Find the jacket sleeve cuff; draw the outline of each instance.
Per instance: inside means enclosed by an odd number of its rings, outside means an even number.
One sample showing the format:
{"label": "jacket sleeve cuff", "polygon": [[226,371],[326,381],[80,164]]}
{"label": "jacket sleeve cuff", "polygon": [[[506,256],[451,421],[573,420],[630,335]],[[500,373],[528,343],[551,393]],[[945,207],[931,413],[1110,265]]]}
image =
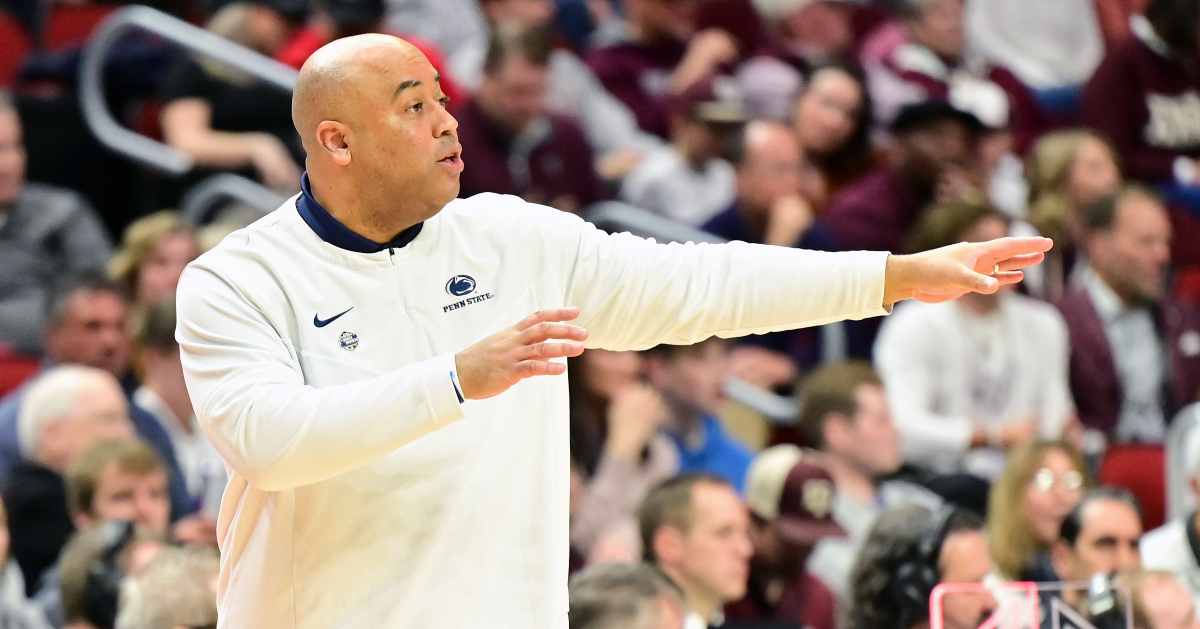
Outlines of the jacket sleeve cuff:
{"label": "jacket sleeve cuff", "polygon": [[424,384],[430,407],[439,427],[447,425],[465,417],[462,406],[465,401],[457,375],[457,369],[454,354],[447,353],[436,357],[430,361],[430,368],[424,373]]}

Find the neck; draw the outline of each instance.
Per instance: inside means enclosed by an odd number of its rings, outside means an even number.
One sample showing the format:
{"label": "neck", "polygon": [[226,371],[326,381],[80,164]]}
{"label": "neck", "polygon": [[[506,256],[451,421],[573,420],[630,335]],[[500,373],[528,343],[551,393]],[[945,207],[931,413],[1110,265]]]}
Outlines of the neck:
{"label": "neck", "polygon": [[333,218],[350,230],[376,243],[387,243],[405,230],[421,221],[413,216],[417,213],[411,208],[401,208],[408,211],[396,211],[396,198],[390,198],[380,186],[360,185],[349,178],[322,177],[314,178],[310,172],[309,183],[313,197]]}
{"label": "neck", "polygon": [[765,235],[767,230],[769,209],[758,209],[749,207],[747,203],[740,200],[737,203],[737,209],[740,215],[750,228],[753,233],[761,238]]}
{"label": "neck", "polygon": [[667,429],[682,437],[685,442],[698,434],[701,429],[704,418],[706,414],[704,410],[699,408],[692,404],[680,401],[670,397],[665,397],[669,412],[666,424]]}
{"label": "neck", "polygon": [[1000,303],[999,296],[994,294],[990,295],[971,293],[967,293],[958,299],[959,305],[970,313],[978,315],[986,315],[996,311],[999,307]]}
{"label": "neck", "polygon": [[176,422],[187,432],[192,432],[192,418],[194,411],[186,387],[181,388],[172,384],[153,374],[162,372],[148,372],[144,385],[161,399],[174,416]]}
{"label": "neck", "polygon": [[832,478],[837,492],[861,504],[871,504],[875,501],[877,494],[877,489],[874,478],[845,458],[835,454],[829,454],[826,462],[826,466]]}
{"label": "neck", "polygon": [[682,572],[672,567],[663,566],[662,571],[683,590],[687,607],[704,618],[706,622],[711,621],[722,602],[706,596],[685,577]]}

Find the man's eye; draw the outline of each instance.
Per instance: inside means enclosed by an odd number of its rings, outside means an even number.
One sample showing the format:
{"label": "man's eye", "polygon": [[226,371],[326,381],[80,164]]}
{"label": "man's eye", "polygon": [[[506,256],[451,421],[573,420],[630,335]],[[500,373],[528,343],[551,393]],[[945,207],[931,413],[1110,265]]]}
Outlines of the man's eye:
{"label": "man's eye", "polygon": [[450,101],[451,100],[448,96],[444,96],[439,99],[439,103],[444,107],[446,107]]}
{"label": "man's eye", "polygon": [[422,110],[422,103],[418,102],[411,106],[410,105],[409,111],[418,112]]}

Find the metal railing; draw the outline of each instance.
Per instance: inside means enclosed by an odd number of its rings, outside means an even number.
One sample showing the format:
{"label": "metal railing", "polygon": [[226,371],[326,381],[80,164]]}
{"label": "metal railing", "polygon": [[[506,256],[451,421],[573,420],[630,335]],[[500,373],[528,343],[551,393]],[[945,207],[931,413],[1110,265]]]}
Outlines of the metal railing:
{"label": "metal railing", "polygon": [[173,175],[183,175],[195,166],[194,159],[186,153],[123,127],[112,115],[108,108],[103,89],[103,77],[106,58],[112,47],[126,34],[136,30],[146,31],[193,52],[201,54],[253,76],[288,93],[294,88],[298,72],[293,69],[251,50],[157,10],[144,6],[127,6],[112,13],[98,28],[89,40],[83,52],[79,81],[79,98],[84,117],[90,129],[100,142],[114,151],[141,163]]}
{"label": "metal railing", "polygon": [[277,209],[287,198],[242,176],[223,172],[209,177],[187,191],[180,204],[179,211],[195,225],[204,225],[216,218],[216,214],[231,200],[260,212],[264,215]]}
{"label": "metal railing", "polygon": [[607,231],[627,231],[637,236],[654,239],[658,242],[666,243],[675,242],[723,243],[727,240],[713,234],[699,230],[625,203],[614,201],[606,201],[592,204],[586,210],[583,215],[586,220]]}

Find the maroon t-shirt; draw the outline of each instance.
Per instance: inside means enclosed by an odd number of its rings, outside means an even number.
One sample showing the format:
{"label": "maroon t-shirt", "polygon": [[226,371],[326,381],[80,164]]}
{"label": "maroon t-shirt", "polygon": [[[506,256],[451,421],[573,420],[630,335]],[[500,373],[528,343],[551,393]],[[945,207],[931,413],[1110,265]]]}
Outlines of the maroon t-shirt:
{"label": "maroon t-shirt", "polygon": [[628,107],[634,114],[640,129],[668,139],[668,90],[669,76],[684,56],[685,48],[682,43],[670,41],[651,46],[633,42],[625,42],[591,51],[588,55],[586,61],[606,89]]}
{"label": "maroon t-shirt", "polygon": [[920,213],[929,200],[920,198],[904,185],[891,167],[885,166],[871,172],[858,181],[844,187],[832,200],[822,216],[842,250],[870,250],[902,253],[908,250],[909,233]]}
{"label": "maroon t-shirt", "polygon": [[534,147],[525,158],[510,159],[514,140],[486,115],[472,99],[452,111],[458,122],[459,139],[463,147],[464,170],[460,180],[460,197],[467,197],[483,192],[518,195],[532,202],[547,203],[564,196],[572,198],[579,209],[608,197],[593,167],[593,152],[581,127],[568,117],[550,116],[550,134]]}
{"label": "maroon t-shirt", "polygon": [[742,600],[726,605],[724,609],[726,622],[723,628],[736,629],[741,625],[749,626],[769,620],[790,621],[807,629],[835,629],[837,609],[836,597],[823,583],[806,571],[798,579],[786,585],[779,601],[773,606],[768,603],[757,579],[752,575],[748,583],[747,594]]}
{"label": "maroon t-shirt", "polygon": [[1183,61],[1170,59],[1152,50],[1139,37],[1129,37],[1112,47],[1084,90],[1083,98],[1083,116],[1085,124],[1105,133],[1114,143],[1124,162],[1127,172],[1135,178],[1152,181],[1173,180],[1173,161],[1179,156],[1200,157],[1200,63],[1192,59],[1189,70]]}

